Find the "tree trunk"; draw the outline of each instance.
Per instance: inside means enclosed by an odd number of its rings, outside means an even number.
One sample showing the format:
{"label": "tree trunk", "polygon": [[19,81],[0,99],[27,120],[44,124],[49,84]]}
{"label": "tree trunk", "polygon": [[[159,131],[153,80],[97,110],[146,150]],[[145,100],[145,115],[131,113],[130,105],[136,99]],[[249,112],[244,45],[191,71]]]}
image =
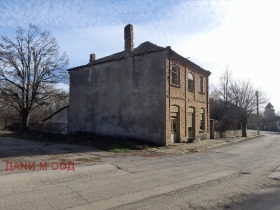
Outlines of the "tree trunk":
{"label": "tree trunk", "polygon": [[28,129],[28,122],[29,114],[28,110],[24,109],[23,111],[22,109],[21,116],[21,130],[23,131],[27,131]]}
{"label": "tree trunk", "polygon": [[246,116],[242,116],[242,120],[241,125],[242,123],[241,127],[242,125],[242,137],[247,137],[247,117]]}

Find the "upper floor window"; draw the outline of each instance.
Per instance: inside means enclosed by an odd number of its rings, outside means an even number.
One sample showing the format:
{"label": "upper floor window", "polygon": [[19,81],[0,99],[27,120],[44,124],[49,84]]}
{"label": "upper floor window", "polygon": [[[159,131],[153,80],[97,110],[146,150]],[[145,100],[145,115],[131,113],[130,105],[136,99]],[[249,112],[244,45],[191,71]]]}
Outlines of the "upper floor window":
{"label": "upper floor window", "polygon": [[180,86],[180,68],[177,66],[172,66],[171,75],[171,84],[173,85]]}
{"label": "upper floor window", "polygon": [[190,71],[188,74],[188,89],[190,90],[194,90],[194,78],[192,73]]}
{"label": "upper floor window", "polygon": [[204,77],[200,76],[200,92],[203,93],[204,92],[203,85],[203,78]]}

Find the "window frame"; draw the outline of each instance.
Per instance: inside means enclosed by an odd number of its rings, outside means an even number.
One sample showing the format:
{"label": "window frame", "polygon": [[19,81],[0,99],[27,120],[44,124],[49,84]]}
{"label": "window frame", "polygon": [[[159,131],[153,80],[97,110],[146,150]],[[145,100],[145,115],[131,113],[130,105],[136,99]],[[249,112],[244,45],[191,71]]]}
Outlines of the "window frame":
{"label": "window frame", "polygon": [[[195,79],[194,76],[192,72],[188,72],[188,90],[190,91],[194,91],[195,89],[195,81],[194,83]],[[192,77],[192,79],[189,78],[189,75],[193,76]]]}
{"label": "window frame", "polygon": [[204,108],[200,108],[200,120],[199,118],[200,122],[200,130],[205,130],[205,109]]}
{"label": "window frame", "polygon": [[193,107],[188,107],[187,117],[187,121],[188,127],[193,127],[193,122],[195,119],[195,108]]}
{"label": "window frame", "polygon": [[180,87],[180,67],[177,65],[173,65],[171,69],[171,85],[178,87]]}
{"label": "window frame", "polygon": [[204,93],[204,77],[202,76],[200,76],[200,93]]}

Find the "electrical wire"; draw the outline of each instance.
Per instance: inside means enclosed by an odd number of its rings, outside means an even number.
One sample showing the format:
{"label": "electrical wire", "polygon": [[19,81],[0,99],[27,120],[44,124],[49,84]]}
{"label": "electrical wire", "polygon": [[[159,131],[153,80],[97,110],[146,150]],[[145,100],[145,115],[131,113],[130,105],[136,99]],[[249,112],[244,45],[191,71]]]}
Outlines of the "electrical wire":
{"label": "electrical wire", "polygon": [[41,20],[36,19],[32,17],[22,14],[10,9],[6,8],[5,9],[16,14],[30,19],[34,21],[43,23],[43,24],[55,29],[63,32],[68,34],[82,39],[95,44],[96,45],[100,45],[98,46],[104,47],[111,50],[116,50],[112,48],[105,44],[104,43],[100,44],[89,39],[79,35],[73,33],[65,30],[58,27],[53,26],[47,23],[45,23]]}

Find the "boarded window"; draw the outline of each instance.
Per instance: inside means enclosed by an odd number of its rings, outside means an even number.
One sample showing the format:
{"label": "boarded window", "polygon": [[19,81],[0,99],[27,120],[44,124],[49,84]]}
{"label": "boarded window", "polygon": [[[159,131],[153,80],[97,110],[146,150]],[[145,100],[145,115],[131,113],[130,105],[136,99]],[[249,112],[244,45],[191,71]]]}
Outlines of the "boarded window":
{"label": "boarded window", "polygon": [[189,107],[188,109],[188,113],[194,113],[194,108],[193,107]]}
{"label": "boarded window", "polygon": [[170,109],[171,112],[179,112],[179,107],[177,106],[171,106]]}
{"label": "boarded window", "polygon": [[177,118],[178,115],[176,114],[178,113],[172,112],[171,113],[171,117],[176,118]]}

